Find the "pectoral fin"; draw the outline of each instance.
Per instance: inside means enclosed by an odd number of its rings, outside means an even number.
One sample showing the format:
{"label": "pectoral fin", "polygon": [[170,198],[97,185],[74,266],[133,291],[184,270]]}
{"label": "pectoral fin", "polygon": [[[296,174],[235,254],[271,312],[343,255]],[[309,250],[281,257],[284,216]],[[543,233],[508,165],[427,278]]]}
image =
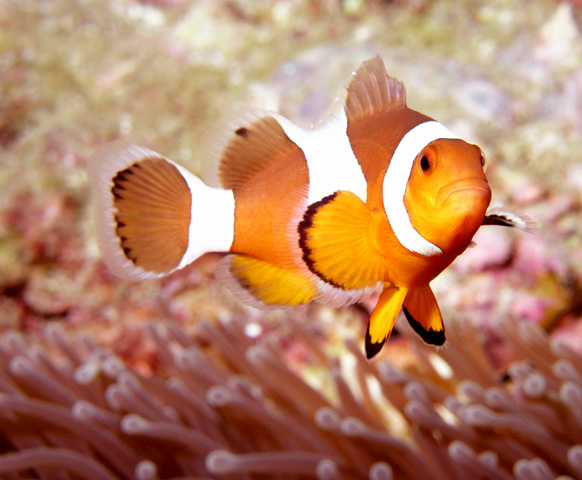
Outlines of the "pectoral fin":
{"label": "pectoral fin", "polygon": [[300,244],[305,264],[309,270],[329,285],[344,290],[358,290],[373,286],[384,279],[385,260],[374,245],[377,234],[374,229],[373,213],[361,199],[350,191],[338,191],[309,206],[299,226]]}
{"label": "pectoral fin", "polygon": [[398,315],[408,291],[407,289],[390,286],[384,289],[371,316],[366,334],[365,343],[366,355],[369,360],[378,353],[391,333]]}
{"label": "pectoral fin", "polygon": [[483,225],[491,225],[504,226],[521,230],[530,233],[536,233],[538,229],[538,224],[525,215],[498,208],[493,208],[488,211],[482,222]]}
{"label": "pectoral fin", "polygon": [[445,332],[442,317],[435,297],[429,285],[415,289],[409,291],[404,301],[403,310],[408,321],[415,332],[419,334],[426,343],[441,346],[445,341]]}

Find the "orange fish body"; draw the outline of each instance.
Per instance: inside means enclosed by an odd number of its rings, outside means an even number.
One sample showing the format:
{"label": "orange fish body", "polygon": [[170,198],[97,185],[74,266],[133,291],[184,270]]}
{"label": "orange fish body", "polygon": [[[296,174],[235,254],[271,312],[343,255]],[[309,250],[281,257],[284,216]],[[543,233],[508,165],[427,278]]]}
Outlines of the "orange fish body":
{"label": "orange fish body", "polygon": [[442,345],[445,341],[443,320],[429,283],[468,247],[481,224],[519,226],[519,221],[504,214],[486,216],[491,197],[481,149],[458,138],[439,123],[407,107],[404,85],[387,75],[380,56],[363,63],[348,86],[344,112],[323,128],[306,131],[277,114],[263,112],[243,113],[212,132],[199,179],[180,166],[150,150],[119,142],[104,146],[89,160],[88,173],[97,206],[97,235],[104,259],[114,272],[129,279],[146,279],[167,275],[210,251],[230,252],[223,260],[218,274],[241,300],[258,307],[299,305],[314,301],[333,306],[352,305],[381,290],[366,333],[366,351],[369,359],[378,352],[389,335],[401,308],[409,322],[428,344]]}

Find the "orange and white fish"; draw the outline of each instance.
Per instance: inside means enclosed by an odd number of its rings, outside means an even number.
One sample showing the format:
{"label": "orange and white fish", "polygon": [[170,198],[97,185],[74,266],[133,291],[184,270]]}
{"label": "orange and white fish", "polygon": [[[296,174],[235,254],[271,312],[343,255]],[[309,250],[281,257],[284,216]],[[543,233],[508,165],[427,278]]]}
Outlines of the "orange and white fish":
{"label": "orange and white fish", "polygon": [[104,146],[95,153],[88,164],[88,175],[96,202],[98,243],[106,264],[119,276],[140,280],[165,276],[189,264],[204,253],[216,251],[230,252],[222,261],[219,275],[242,300],[257,307],[301,305],[315,300],[334,307],[356,303],[381,290],[378,302],[370,318],[365,341],[367,358],[375,356],[389,336],[401,308],[413,329],[429,344],[442,345],[445,340],[443,320],[429,283],[471,244],[472,238],[483,223],[526,228],[521,218],[506,214],[485,215],[492,195],[484,170],[484,157],[480,148],[461,140],[441,124],[407,106],[404,84],[388,76],[380,56],[363,63],[348,85],[343,111],[324,127],[306,131],[276,113],[258,112],[240,114],[210,136],[214,139],[203,160],[201,180],[177,164],[148,149],[118,141]]}

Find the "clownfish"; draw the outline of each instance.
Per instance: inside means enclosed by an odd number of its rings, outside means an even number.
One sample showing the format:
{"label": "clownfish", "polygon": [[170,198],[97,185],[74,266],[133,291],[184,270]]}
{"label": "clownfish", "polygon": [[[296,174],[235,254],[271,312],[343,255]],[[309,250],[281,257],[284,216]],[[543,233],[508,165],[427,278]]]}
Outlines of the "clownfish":
{"label": "clownfish", "polygon": [[492,224],[527,229],[523,219],[503,211],[487,215],[492,193],[484,171],[485,157],[480,148],[457,137],[439,122],[407,107],[404,84],[387,75],[382,59],[378,55],[354,71],[341,112],[323,127],[304,130],[277,113],[255,111],[240,113],[208,135],[210,146],[205,151],[199,178],[181,166],[147,148],[118,141],[101,147],[88,162],[88,176],[96,205],[96,233],[104,261],[116,275],[140,281],[165,276],[184,267],[207,252],[227,252],[217,274],[241,300],[255,307],[295,306],[313,301],[336,307],[360,302],[375,293],[382,292],[369,320],[365,340],[367,358],[377,355],[390,334],[400,310],[424,341],[437,346],[445,343],[445,327],[430,282],[467,248],[481,225]]}

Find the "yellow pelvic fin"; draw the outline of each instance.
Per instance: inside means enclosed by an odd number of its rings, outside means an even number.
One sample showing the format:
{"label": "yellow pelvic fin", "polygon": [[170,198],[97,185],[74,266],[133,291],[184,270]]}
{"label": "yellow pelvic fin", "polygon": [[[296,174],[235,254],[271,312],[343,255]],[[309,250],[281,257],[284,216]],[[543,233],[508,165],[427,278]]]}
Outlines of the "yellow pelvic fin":
{"label": "yellow pelvic fin", "polygon": [[[228,270],[227,283],[233,292],[245,302],[257,307],[272,306],[294,306],[307,303],[313,300],[317,292],[316,288],[309,279],[299,272],[289,269],[245,255],[230,255],[225,259]],[[254,299],[259,301],[255,302],[250,301],[249,294]]]}
{"label": "yellow pelvic fin", "polygon": [[367,358],[369,359],[376,355],[381,349],[384,343],[391,333],[398,315],[408,291],[406,288],[401,288],[393,286],[388,286],[383,291],[371,316],[366,334],[365,345]]}
{"label": "yellow pelvic fin", "polygon": [[434,345],[442,345],[445,341],[445,330],[440,310],[434,294],[428,284],[424,287],[418,288],[409,291],[404,301],[404,313],[410,325],[421,337],[426,343]]}
{"label": "yellow pelvic fin", "polygon": [[303,260],[311,272],[332,286],[342,289],[361,289],[375,285],[384,279],[385,267],[385,259],[380,253],[377,243],[376,224],[374,214],[359,197],[348,191],[338,191],[309,206],[298,228],[300,237],[299,243],[303,253]]}

